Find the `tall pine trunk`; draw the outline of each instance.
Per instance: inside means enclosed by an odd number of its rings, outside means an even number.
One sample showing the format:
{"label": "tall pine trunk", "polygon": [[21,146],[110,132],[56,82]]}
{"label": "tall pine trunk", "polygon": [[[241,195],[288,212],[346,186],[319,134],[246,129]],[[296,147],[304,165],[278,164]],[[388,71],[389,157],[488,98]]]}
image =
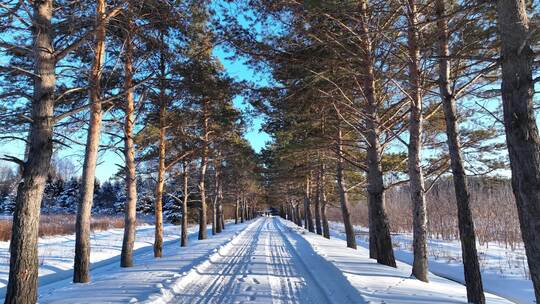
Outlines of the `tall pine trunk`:
{"label": "tall pine trunk", "polygon": [[[166,75],[165,58],[162,50],[160,50],[160,57],[159,66],[160,70],[159,89],[159,129],[158,158],[158,172],[155,195],[156,195],[154,208],[155,216],[155,236],[153,249],[154,251],[154,257],[162,257],[163,243],[163,193],[164,193],[166,166],[165,168],[166,148],[166,108],[167,104],[165,91],[166,89],[165,79]],[[160,32],[161,45],[165,45],[164,37],[164,33]]]}
{"label": "tall pine trunk", "polygon": [[188,210],[189,188],[189,162],[185,161],[183,163],[183,170],[182,174],[183,184],[183,188],[182,211],[182,217],[181,238],[181,247],[186,247],[188,244]]}
{"label": "tall pine trunk", "polygon": [[211,205],[212,209],[212,224],[211,231],[212,235],[215,235],[217,232],[217,195],[215,195]]}
{"label": "tall pine trunk", "polygon": [[329,226],[327,215],[326,213],[327,209],[327,205],[326,194],[324,188],[322,189],[321,206],[321,216],[323,231],[323,236],[326,238],[330,239],[330,235]]}
{"label": "tall pine trunk", "polygon": [[449,35],[444,0],[436,0],[436,7],[437,24],[439,36],[438,38],[439,56],[439,85],[446,125],[447,140],[449,151],[454,184],[458,213],[458,223],[462,252],[462,256],[464,267],[464,273],[467,291],[467,298],[470,303],[485,303],[482,282],[476,247],[476,239],[472,214],[470,207],[470,198],[466,180],[466,176],[462,160],[457,118],[456,101],[450,85],[450,67],[448,58],[450,54],[448,43]]}
{"label": "tall pine trunk", "polygon": [[125,221],[123,241],[121,255],[121,267],[133,267],[133,248],[135,240],[136,220],[136,203],[137,199],[136,178],[136,174],[135,151],[133,133],[135,115],[134,114],[135,107],[134,102],[133,77],[133,48],[132,33],[134,26],[133,20],[129,16],[124,55],[124,89],[126,93],[125,114],[124,137],[124,149],[125,163],[126,187]]}
{"label": "tall pine trunk", "polygon": [[221,176],[221,161],[218,156],[217,173],[217,177],[216,175],[217,180],[216,184],[217,188],[217,224],[216,231],[217,233],[221,233],[224,227],[223,212],[222,199],[223,201],[223,192]]}
{"label": "tall pine trunk", "polygon": [[296,221],[297,226],[302,227],[302,222],[300,210],[300,203],[298,202],[296,202],[294,206],[295,209]]}
{"label": "tall pine trunk", "polygon": [[223,197],[221,196],[218,207],[218,211],[220,216],[219,217],[219,227],[220,231],[218,232],[223,232],[221,231],[225,230],[225,223],[223,207]]}
{"label": "tall pine trunk", "polygon": [[223,229],[223,223],[222,204],[223,192],[222,188],[221,173],[221,153],[218,151],[214,160],[215,176],[215,198],[214,205],[215,219],[214,217],[215,225],[215,233],[221,233]]}
{"label": "tall pine trunk", "polygon": [[369,216],[370,257],[376,258],[378,263],[389,266],[396,267],[390,234],[389,223],[388,217],[385,210],[383,174],[381,163],[381,152],[380,138],[378,104],[375,93],[375,78],[373,68],[374,63],[372,45],[368,24],[368,5],[367,0],[360,0],[359,6],[360,10],[360,25],[359,29],[362,36],[362,46],[363,48],[361,56],[363,77],[362,82],[362,90],[367,103],[365,111],[367,118],[366,125],[367,151],[366,149],[368,170],[367,175],[368,187],[367,185]]}
{"label": "tall pine trunk", "polygon": [[90,261],[90,238],[91,212],[93,201],[95,178],[95,174],[99,148],[101,124],[102,118],[101,91],[100,83],[102,71],[102,67],[105,55],[105,45],[106,25],[104,20],[106,9],[106,5],[105,0],[96,0],[96,7],[95,51],[89,82],[90,117],[87,138],[85,156],[81,181],[81,191],[77,213],[76,226],[76,234],[73,283],[85,283],[90,281],[89,267]]}
{"label": "tall pine trunk", "polygon": [[338,127],[337,146],[337,154],[336,156],[337,160],[336,171],[337,189],[339,197],[341,210],[346,237],[347,247],[356,249],[357,247],[355,236],[354,229],[351,219],[346,182],[345,180],[343,164],[344,163],[343,154],[343,141],[341,128]]}
{"label": "tall pine trunk", "polygon": [[321,176],[322,170],[321,168],[322,164],[319,158],[319,167],[317,171],[316,185],[315,204],[314,206],[315,210],[315,223],[316,233],[320,235],[322,235],[321,214],[321,198],[322,194],[321,189]]}
{"label": "tall pine trunk", "polygon": [[206,197],[205,180],[208,160],[209,146],[209,115],[208,102],[209,102],[206,98],[203,102],[202,116],[203,132],[203,145],[202,152],[199,175],[199,190],[200,196],[199,223],[199,228],[198,239],[202,240],[207,238],[207,210]]}
{"label": "tall pine trunk", "polygon": [[304,199],[305,215],[306,225],[309,232],[314,232],[314,223],[311,208],[310,189],[311,191],[310,182],[310,177],[308,174],[306,177],[305,186]]}
{"label": "tall pine trunk", "polygon": [[240,215],[241,223],[244,223],[245,219],[245,198],[243,194],[240,203]]}
{"label": "tall pine trunk", "polygon": [[[322,152],[322,157],[320,161],[320,193],[321,197],[320,198],[320,202],[321,206],[320,207],[322,227],[322,235],[326,238],[330,239],[330,234],[328,220],[326,210],[327,212],[326,188],[326,182],[325,178],[326,174],[326,166],[325,162],[326,158],[326,152]],[[326,135],[326,119],[324,114],[322,118],[321,128],[321,132],[323,137],[327,136]]]}
{"label": "tall pine trunk", "polygon": [[512,184],[517,206],[522,236],[526,251],[529,268],[534,287],[536,302],[540,302],[540,139],[535,116],[533,96],[534,95],[533,64],[535,57],[532,49],[530,40],[534,29],[530,27],[524,0],[497,0],[498,19],[501,41],[502,75],[501,91],[502,95],[507,146],[509,154],[512,176]]}
{"label": "tall pine trunk", "polygon": [[245,220],[249,220],[248,215],[248,203],[246,198],[244,198],[243,205],[243,209],[242,207],[243,213],[243,217]]}
{"label": "tall pine trunk", "polygon": [[409,77],[409,95],[411,99],[409,125],[408,162],[409,188],[413,210],[413,260],[412,275],[421,281],[428,282],[427,238],[427,225],[426,206],[424,194],[424,178],[421,163],[422,137],[422,128],[423,121],[422,108],[421,77],[419,69],[420,53],[418,45],[417,10],[415,0],[408,0],[407,10],[408,28]]}
{"label": "tall pine trunk", "polygon": [[237,197],[235,201],[235,224],[238,224],[239,222],[239,198]]}
{"label": "tall pine trunk", "polygon": [[47,177],[49,171],[53,145],[52,137],[53,131],[53,119],[54,97],[56,81],[55,76],[55,67],[56,61],[54,56],[52,19],[53,11],[53,1],[49,0],[33,1],[33,14],[32,18],[33,42],[34,74],[38,75],[34,78],[34,88],[31,113],[32,120],[28,145],[28,157],[22,172],[22,178],[17,190],[16,205],[13,217],[12,234],[10,245],[10,268],[5,303],[29,304],[37,301],[38,257],[37,243],[38,239],[38,229],[40,214],[40,207]]}
{"label": "tall pine trunk", "polygon": [[[154,249],[154,257],[162,257],[163,237],[163,196],[165,180],[165,156],[166,152],[165,125],[165,104],[164,100],[160,100],[159,119],[159,145],[158,174],[155,192],[156,196],[154,208],[155,216],[155,237],[153,249]],[[165,94],[160,94],[163,99]]]}

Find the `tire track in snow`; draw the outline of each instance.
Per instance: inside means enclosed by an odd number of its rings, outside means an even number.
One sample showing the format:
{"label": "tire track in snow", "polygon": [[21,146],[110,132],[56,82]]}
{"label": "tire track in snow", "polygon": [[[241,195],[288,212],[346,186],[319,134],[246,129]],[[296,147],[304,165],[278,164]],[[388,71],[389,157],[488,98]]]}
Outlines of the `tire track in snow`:
{"label": "tire track in snow", "polygon": [[169,303],[232,303],[234,298],[239,298],[244,301],[248,300],[252,297],[251,290],[241,290],[239,284],[246,281],[247,266],[254,249],[253,241],[257,240],[263,227],[259,223],[262,219],[252,224],[219,250],[206,261],[181,280],[175,290],[176,295]]}
{"label": "tire track in snow", "polygon": [[228,244],[211,257],[209,261],[184,278],[180,288],[175,289],[176,296],[169,303],[332,303],[322,291],[304,264],[300,260],[300,256],[291,249],[286,240],[284,234],[279,231],[275,219],[262,218],[255,223],[251,225]]}
{"label": "tire track in snow", "polygon": [[[298,258],[300,264],[302,264],[306,272],[304,276],[312,278],[311,288],[318,290],[324,300],[315,303],[331,303],[336,304],[351,303],[364,303],[364,299],[355,288],[351,286],[341,271],[317,253],[302,236],[287,227],[278,219],[274,219],[273,222],[275,228],[279,233],[285,242],[287,251]],[[286,228],[290,231],[284,232],[282,228]],[[307,301],[301,303],[312,303]],[[291,241],[295,242],[294,246]]]}
{"label": "tire track in snow", "polygon": [[[295,273],[295,269],[291,267],[294,263],[291,262],[293,258],[286,248],[281,235],[277,235],[274,233],[269,233],[267,240],[266,250],[267,260],[267,266],[272,293],[273,303],[301,303],[301,290],[297,290],[299,286],[302,287],[302,281],[294,278],[299,275]],[[275,231],[275,223],[268,221],[266,223],[269,231],[272,225]],[[303,302],[307,302],[305,298]]]}

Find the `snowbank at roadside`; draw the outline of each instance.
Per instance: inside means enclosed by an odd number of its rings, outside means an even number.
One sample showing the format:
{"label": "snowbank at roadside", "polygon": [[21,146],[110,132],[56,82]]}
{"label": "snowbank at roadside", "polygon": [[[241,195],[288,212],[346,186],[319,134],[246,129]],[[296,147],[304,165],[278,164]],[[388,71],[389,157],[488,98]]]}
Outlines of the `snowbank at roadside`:
{"label": "snowbank at roadside", "polygon": [[[531,280],[524,277],[525,272],[524,268],[528,269],[524,249],[517,249],[513,250],[500,245],[491,243],[486,245],[477,244],[484,286],[484,290],[501,296],[518,303],[535,303],[534,291]],[[429,239],[428,244],[429,266],[431,272],[458,282],[464,283],[463,267],[461,259],[461,247],[458,240],[453,241],[449,240]],[[411,265],[413,261],[412,244],[412,234],[392,234],[395,258],[404,263]],[[369,248],[367,228],[355,226],[356,237],[358,246],[365,249]],[[330,222],[331,236],[344,240],[345,235],[342,223]]]}
{"label": "snowbank at roadside", "polygon": [[[341,271],[352,285],[357,289],[367,302],[374,303],[417,303],[467,303],[465,286],[430,273],[430,283],[425,283],[410,277],[411,266],[405,263],[398,262],[398,269],[378,264],[373,260],[369,258],[369,253],[366,248],[360,247],[356,250],[346,248],[346,241],[335,239],[330,240],[316,234],[308,232],[289,221],[281,220],[288,230],[308,241],[318,254],[324,257]],[[512,303],[507,300],[492,294],[486,294],[487,303]],[[324,276],[326,274],[322,273],[318,275]]]}

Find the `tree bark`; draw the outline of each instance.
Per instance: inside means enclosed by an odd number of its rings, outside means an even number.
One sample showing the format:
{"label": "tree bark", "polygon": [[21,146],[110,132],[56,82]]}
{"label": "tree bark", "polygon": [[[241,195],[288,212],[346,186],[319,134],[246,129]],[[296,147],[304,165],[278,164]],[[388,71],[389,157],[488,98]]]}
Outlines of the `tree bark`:
{"label": "tree bark", "polygon": [[241,223],[244,223],[245,219],[245,198],[243,194],[240,203],[240,211]]}
{"label": "tree bark", "polygon": [[[158,174],[155,192],[156,196],[154,208],[155,216],[155,237],[153,249],[154,251],[154,257],[162,257],[163,243],[163,196],[165,181],[165,165],[166,143],[166,125],[165,121],[166,117],[166,112],[165,79],[165,60],[163,51],[160,51],[160,58],[159,103],[159,134],[158,155],[159,153],[158,162]],[[164,44],[164,34],[160,33],[161,44]]]}
{"label": "tree bark", "polygon": [[81,193],[77,212],[73,283],[85,283],[90,281],[89,267],[90,261],[90,251],[91,247],[90,243],[91,213],[94,192],[96,164],[97,164],[102,116],[101,93],[100,80],[101,82],[102,67],[105,55],[105,47],[106,25],[104,20],[106,9],[106,5],[105,0],[96,0],[95,53],[91,70],[89,82],[89,99],[91,103],[90,112],[90,118],[86,146],[85,156],[81,181]]}
{"label": "tree bark", "polygon": [[239,222],[239,198],[237,197],[235,201],[235,224],[238,224]]}
{"label": "tree bark", "polygon": [[53,145],[52,137],[53,131],[53,116],[55,87],[56,83],[55,74],[56,61],[54,56],[52,19],[53,13],[53,0],[44,0],[32,2],[33,10],[32,16],[34,73],[40,77],[34,78],[34,88],[31,113],[30,139],[28,143],[28,157],[23,167],[21,181],[18,186],[16,200],[16,205],[13,217],[12,234],[10,245],[10,268],[5,303],[29,304],[37,301],[38,266],[38,252],[37,248],[40,207],[47,177],[49,171]]}
{"label": "tree bark", "polygon": [[309,232],[314,232],[314,226],[312,213],[311,208],[311,204],[310,193],[311,189],[310,184],[310,175],[306,176],[305,186],[304,201],[305,213],[306,225]]}
{"label": "tree bark", "polygon": [[213,234],[219,233],[223,232],[222,231],[221,223],[222,224],[220,203],[222,198],[221,179],[221,161],[218,155],[214,161],[215,175],[214,174],[215,184],[215,194],[213,206],[214,213],[213,218]]}
{"label": "tree bark", "polygon": [[218,168],[219,166],[218,187],[218,233],[221,233],[225,228],[225,224],[223,208],[223,177],[221,173],[222,166],[221,159],[221,153],[218,153],[219,159],[219,163]]}
{"label": "tree bark", "polygon": [[307,210],[308,206],[308,199],[307,201],[305,196],[304,194],[303,205],[303,225],[304,229],[308,230],[308,220],[307,218],[308,214]]}
{"label": "tree bark", "polygon": [[218,201],[217,194],[217,190],[214,197],[215,198],[211,201],[212,213],[212,226],[211,231],[212,235],[218,234],[217,233],[217,199]]}
{"label": "tree bark", "polygon": [[302,227],[302,221],[301,217],[300,210],[299,202],[296,202],[295,207],[296,220],[296,224],[300,227]]}
{"label": "tree bark", "polygon": [[242,208],[243,213],[243,217],[246,221],[249,220],[248,215],[248,203],[246,198],[244,198],[243,205],[243,210]]}
{"label": "tree bark", "polygon": [[153,248],[154,250],[154,257],[162,257],[163,237],[163,196],[165,180],[165,155],[166,151],[165,142],[165,125],[163,121],[165,114],[164,105],[160,105],[160,115],[159,144],[158,176],[156,186],[156,198],[154,207],[155,217],[155,239]]}
{"label": "tree bark", "polygon": [[286,219],[290,221],[294,221],[293,219],[293,215],[291,203],[290,203],[288,199],[285,204],[286,204]]}
{"label": "tree bark", "polygon": [[294,223],[298,222],[296,220],[296,214],[293,201],[292,200],[289,202],[289,206],[291,217],[291,221]]}
{"label": "tree bark", "polygon": [[357,248],[353,224],[352,223],[350,213],[350,208],[348,199],[348,195],[346,189],[346,183],[345,178],[343,172],[344,171],[343,164],[344,161],[343,156],[343,145],[342,130],[338,126],[337,147],[337,161],[336,172],[337,188],[340,201],[341,212],[343,217],[344,229],[345,229],[346,237],[347,247],[355,249]]}
{"label": "tree bark", "polygon": [[315,203],[314,207],[315,209],[315,223],[316,233],[320,235],[322,235],[321,215],[321,199],[322,193],[321,188],[321,175],[322,171],[321,166],[322,166],[322,162],[319,163],[319,168],[317,172],[316,186]]}
{"label": "tree bark", "polygon": [[467,291],[467,295],[469,303],[485,303],[482,282],[476,247],[476,239],[472,214],[470,207],[470,200],[461,153],[457,118],[456,101],[450,86],[450,66],[447,58],[450,55],[448,43],[449,36],[444,0],[436,0],[436,7],[437,24],[439,36],[438,38],[439,50],[439,85],[446,125],[447,140],[449,151],[458,211],[458,223],[464,268],[464,273]]}
{"label": "tree bark", "polygon": [[181,247],[186,247],[188,244],[188,210],[189,188],[189,164],[186,160],[183,163],[183,170],[182,174],[183,180],[183,188],[182,211],[182,217],[181,238]]}
{"label": "tree bark", "polygon": [[424,179],[421,161],[423,122],[422,108],[421,77],[419,69],[420,53],[418,45],[417,10],[415,0],[408,0],[407,10],[408,28],[409,75],[409,95],[411,99],[409,126],[408,161],[409,189],[413,210],[413,260],[412,275],[421,281],[428,282],[427,238],[427,225],[426,206],[424,194]]}
{"label": "tree bark", "polygon": [[124,139],[125,172],[126,174],[126,192],[125,215],[125,223],[120,267],[133,267],[133,248],[135,240],[136,220],[136,203],[137,199],[136,178],[136,172],[135,153],[133,133],[134,121],[135,116],[134,111],[133,73],[133,48],[132,35],[134,24],[131,17],[128,22],[128,27],[127,31],[124,55],[124,71],[125,75],[124,84],[124,89],[126,93]]}
{"label": "tree bark", "polygon": [[324,237],[329,239],[330,238],[330,234],[328,221],[326,212],[327,208],[327,203],[325,185],[325,178],[326,166],[323,161],[321,164],[321,183],[320,187],[321,197],[321,216],[323,235]]}
{"label": "tree bark", "polygon": [[199,228],[198,239],[202,240],[207,238],[207,212],[206,197],[205,180],[208,160],[209,146],[208,148],[209,136],[209,115],[208,102],[209,102],[206,98],[203,102],[202,116],[203,132],[203,144],[201,160],[199,178],[199,189],[201,204],[199,211]]}
{"label": "tree bark", "polygon": [[223,208],[223,197],[222,195],[219,201],[218,210],[220,216],[219,217],[219,229],[220,229],[218,233],[223,232],[221,231],[225,230],[225,222]]}
{"label": "tree bark", "polygon": [[375,92],[375,78],[373,68],[374,63],[373,59],[371,38],[369,34],[367,10],[368,12],[368,5],[366,0],[360,0],[360,25],[359,30],[362,37],[362,67],[363,74],[362,85],[363,93],[367,102],[366,109],[366,126],[367,151],[366,149],[368,168],[367,177],[368,183],[367,190],[368,194],[369,220],[370,252],[370,257],[376,258],[378,263],[392,267],[396,267],[390,234],[388,217],[385,210],[383,174],[381,164],[381,146],[379,140],[380,132],[379,128],[380,122],[378,110],[378,104]]}
{"label": "tree bark", "polygon": [[534,94],[533,65],[535,56],[530,41],[533,29],[529,25],[525,4],[523,0],[497,0],[498,19],[501,39],[502,79],[501,89],[504,114],[504,122],[512,175],[512,184],[517,206],[522,236],[526,251],[528,264],[535,291],[536,302],[540,302],[540,138],[536,122],[533,98]]}
{"label": "tree bark", "polygon": [[[323,231],[323,236],[326,238],[330,239],[330,234],[328,221],[326,213],[327,207],[326,193],[323,185],[321,196],[321,216]],[[324,181],[323,184],[324,186]]]}

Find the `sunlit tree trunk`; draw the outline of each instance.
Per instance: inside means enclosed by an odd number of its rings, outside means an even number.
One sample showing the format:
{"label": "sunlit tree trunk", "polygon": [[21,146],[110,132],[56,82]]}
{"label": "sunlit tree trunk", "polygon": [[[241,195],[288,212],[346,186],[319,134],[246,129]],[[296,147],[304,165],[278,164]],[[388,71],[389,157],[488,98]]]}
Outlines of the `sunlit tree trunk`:
{"label": "sunlit tree trunk", "polygon": [[311,208],[311,204],[310,193],[311,189],[310,182],[310,177],[311,176],[307,175],[305,181],[304,201],[305,217],[305,221],[306,221],[305,225],[309,232],[314,232],[314,226],[312,213]]}
{"label": "sunlit tree trunk", "polygon": [[240,202],[240,211],[241,223],[244,223],[245,219],[245,198],[243,194],[242,195]]}
{"label": "sunlit tree trunk", "polygon": [[218,211],[220,216],[219,217],[219,223],[220,231],[218,232],[223,232],[221,231],[225,230],[225,223],[223,207],[223,198],[222,193],[221,195],[218,207]]}
{"label": "sunlit tree trunk", "polygon": [[13,217],[12,234],[10,245],[10,268],[5,303],[16,304],[26,304],[35,303],[37,299],[38,260],[38,252],[37,248],[40,207],[47,177],[49,171],[53,145],[52,137],[53,131],[53,115],[55,87],[56,83],[55,74],[55,67],[56,61],[54,56],[52,19],[53,15],[53,0],[43,0],[32,2],[33,10],[32,20],[34,72],[37,76],[34,79],[34,90],[31,108],[31,116],[32,120],[28,145],[28,156],[22,171],[22,179],[17,188],[16,205]]}
{"label": "sunlit tree trunk", "polygon": [[366,128],[367,150],[366,148],[368,170],[367,175],[368,187],[367,185],[369,214],[370,257],[377,259],[378,263],[389,266],[396,267],[392,244],[390,235],[389,222],[385,208],[384,185],[381,158],[380,132],[379,128],[380,124],[378,112],[379,108],[375,93],[375,77],[373,69],[374,63],[372,45],[368,23],[368,4],[367,0],[359,0],[360,14],[359,23],[359,31],[362,37],[362,52],[361,56],[363,77],[362,82],[362,90],[367,103],[365,110],[367,118],[366,121]]}
{"label": "sunlit tree trunk", "polygon": [[183,182],[183,188],[182,211],[182,217],[181,238],[181,247],[184,247],[188,245],[188,210],[189,188],[189,162],[184,160],[183,165],[183,170],[182,174]]}
{"label": "sunlit tree trunk", "polygon": [[154,206],[155,218],[155,237],[153,249],[154,249],[154,257],[162,257],[163,237],[163,196],[165,180],[165,155],[166,151],[165,144],[165,135],[164,114],[165,110],[163,105],[160,105],[160,113],[159,146],[158,174],[156,186],[156,197]]}
{"label": "sunlit tree trunk", "polygon": [[321,199],[322,195],[321,186],[321,178],[322,168],[321,170],[322,163],[320,163],[317,172],[316,184],[315,203],[314,207],[315,209],[315,223],[316,233],[320,235],[322,235],[321,214]]}
{"label": "sunlit tree trunk", "polygon": [[126,31],[126,40],[124,48],[124,89],[126,93],[125,111],[124,140],[125,171],[126,177],[126,192],[125,215],[125,221],[123,241],[121,255],[121,267],[129,267],[133,266],[133,248],[135,240],[136,220],[136,203],[137,199],[136,178],[136,174],[135,151],[133,133],[134,121],[135,117],[134,112],[134,105],[133,74],[133,47],[132,34],[134,26],[133,19],[128,20],[128,27]]}
{"label": "sunlit tree trunk", "polygon": [[[163,196],[165,183],[165,179],[166,135],[166,98],[165,89],[166,91],[165,82],[165,60],[163,51],[160,51],[160,58],[159,67],[160,71],[159,84],[159,129],[158,158],[158,173],[155,192],[156,196],[154,207],[155,217],[155,236],[153,250],[154,248],[154,257],[162,257],[163,243]],[[164,34],[160,32],[160,37],[162,45],[165,43],[164,38]]]}
{"label": "sunlit tree trunk", "polygon": [[201,203],[199,211],[199,228],[198,239],[202,240],[207,238],[207,210],[206,195],[205,182],[208,159],[209,147],[209,111],[208,104],[209,102],[206,98],[203,102],[202,114],[203,134],[203,143],[202,152],[199,175],[199,191],[200,195]]}
{"label": "sunlit tree trunk", "polygon": [[100,83],[102,71],[102,67],[105,55],[105,42],[106,28],[105,19],[106,5],[105,0],[96,0],[96,20],[94,57],[90,75],[89,83],[90,117],[87,138],[85,156],[81,181],[80,196],[77,214],[73,283],[84,283],[90,281],[89,267],[90,261],[90,236],[91,212],[93,201],[95,181],[95,174],[99,147],[102,116],[101,93]]}
{"label": "sunlit tree trunk", "polygon": [[214,188],[215,194],[214,192],[213,211],[213,220],[212,233],[214,234],[222,232],[221,223],[221,214],[220,209],[221,195],[222,195],[221,190],[221,161],[217,155],[214,161]]}
{"label": "sunlit tree trunk", "polygon": [[327,203],[325,185],[325,176],[326,166],[323,161],[322,163],[321,161],[320,170],[320,201],[321,205],[320,207],[321,213],[322,231],[322,235],[326,238],[330,238],[329,224],[326,212],[327,210]]}
{"label": "sunlit tree trunk", "polygon": [[450,79],[450,66],[448,58],[450,54],[448,42],[449,36],[447,20],[444,0],[436,0],[436,12],[438,33],[439,69],[439,85],[446,125],[447,140],[449,151],[458,212],[458,225],[460,237],[464,270],[464,275],[466,284],[468,301],[471,303],[485,303],[482,282],[476,247],[476,239],[472,214],[470,207],[470,199],[462,157],[459,136],[457,117],[456,101],[451,88]]}
{"label": "sunlit tree trunk", "polygon": [[421,281],[428,282],[427,238],[427,225],[426,206],[424,194],[424,178],[421,163],[422,137],[422,129],[423,119],[422,108],[421,77],[419,69],[420,59],[420,53],[418,45],[417,10],[415,0],[408,0],[407,10],[408,28],[409,77],[410,114],[409,123],[408,162],[409,185],[409,189],[413,210],[413,262],[412,275]]}
{"label": "sunlit tree trunk", "polygon": [[347,247],[356,249],[357,247],[354,231],[354,228],[351,219],[350,211],[350,207],[348,197],[347,188],[344,174],[343,161],[343,143],[342,130],[338,126],[337,147],[337,154],[336,156],[337,160],[336,173],[337,189],[339,197],[341,210],[344,226],[346,237]]}
{"label": "sunlit tree trunk", "polygon": [[238,224],[239,222],[239,198],[237,197],[235,201],[235,224]]}

